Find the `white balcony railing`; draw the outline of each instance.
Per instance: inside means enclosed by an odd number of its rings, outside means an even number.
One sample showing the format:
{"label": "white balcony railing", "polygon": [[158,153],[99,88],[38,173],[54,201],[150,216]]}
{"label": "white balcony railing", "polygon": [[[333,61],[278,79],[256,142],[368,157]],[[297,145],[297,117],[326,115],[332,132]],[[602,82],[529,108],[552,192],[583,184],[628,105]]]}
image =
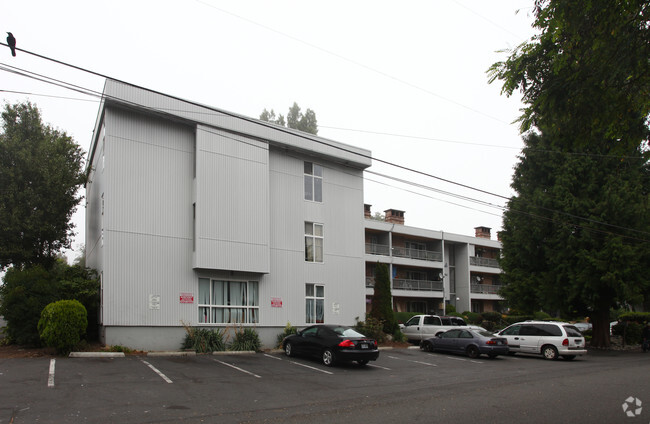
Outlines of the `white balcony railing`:
{"label": "white balcony railing", "polygon": [[[416,249],[399,247],[394,247],[392,250],[392,256],[406,258],[430,261],[442,261],[442,253],[434,251]],[[390,249],[389,245],[370,243],[366,243],[366,253],[379,255],[390,256]]]}
{"label": "white balcony railing", "polygon": [[494,284],[496,285],[488,284],[471,284],[471,293],[482,294],[498,294],[498,293],[502,286],[501,284]]}
{"label": "white balcony railing", "polygon": [[476,257],[470,257],[470,265],[488,267],[499,268],[499,264],[497,259],[490,258]]}

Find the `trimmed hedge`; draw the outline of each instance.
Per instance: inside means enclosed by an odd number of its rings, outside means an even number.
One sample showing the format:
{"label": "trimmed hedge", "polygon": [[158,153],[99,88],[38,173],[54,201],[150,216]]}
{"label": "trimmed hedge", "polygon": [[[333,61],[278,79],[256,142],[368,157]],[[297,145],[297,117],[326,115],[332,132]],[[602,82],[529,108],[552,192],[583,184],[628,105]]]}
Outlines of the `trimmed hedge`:
{"label": "trimmed hedge", "polygon": [[41,341],[47,346],[56,348],[57,352],[64,354],[68,353],[80,342],[81,338],[85,333],[88,325],[87,314],[86,308],[77,300],[61,300],[47,305],[41,313],[41,317],[38,323],[38,329]]}

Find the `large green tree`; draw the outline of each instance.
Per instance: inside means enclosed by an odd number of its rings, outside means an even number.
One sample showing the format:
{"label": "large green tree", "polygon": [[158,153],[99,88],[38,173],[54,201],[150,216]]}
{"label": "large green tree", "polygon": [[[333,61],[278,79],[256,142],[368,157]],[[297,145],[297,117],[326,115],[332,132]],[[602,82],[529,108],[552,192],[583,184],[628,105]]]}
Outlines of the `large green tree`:
{"label": "large green tree", "polygon": [[372,299],[371,300],[371,308],[369,315],[383,324],[383,331],[389,334],[393,334],[397,328],[397,324],[392,305],[391,283],[389,267],[385,264],[378,262],[376,266],[376,273]]}
{"label": "large green tree", "polygon": [[0,270],[10,266],[21,267],[38,263],[48,268],[53,265],[57,253],[70,246],[74,233],[71,217],[82,198],[78,190],[85,180],[83,171],[84,155],[82,149],[64,132],[43,123],[40,112],[36,106],[28,102],[11,105],[7,104],[2,112],[2,131],[0,135]]}
{"label": "large green tree", "polygon": [[611,307],[641,303],[648,292],[650,277],[646,269],[650,259],[650,170],[648,166],[648,115],[650,111],[650,7],[648,1],[600,0],[565,1],[561,0],[537,0],[534,27],[540,30],[539,34],[513,51],[506,60],[490,67],[490,82],[501,79],[506,96],[520,89],[525,106],[520,120],[525,145],[514,173],[512,186],[516,192],[504,214],[502,238],[503,245],[504,295],[512,306],[529,311],[542,309],[568,317],[586,315],[591,317],[594,327],[593,345],[609,346],[609,311]]}
{"label": "large green tree", "polygon": [[303,114],[298,104],[294,102],[293,106],[290,107],[286,121],[284,116],[280,114],[276,116],[274,110],[268,111],[265,108],[260,116],[260,120],[271,122],[276,124],[316,135],[318,134],[318,128],[316,116],[313,110],[309,109]]}

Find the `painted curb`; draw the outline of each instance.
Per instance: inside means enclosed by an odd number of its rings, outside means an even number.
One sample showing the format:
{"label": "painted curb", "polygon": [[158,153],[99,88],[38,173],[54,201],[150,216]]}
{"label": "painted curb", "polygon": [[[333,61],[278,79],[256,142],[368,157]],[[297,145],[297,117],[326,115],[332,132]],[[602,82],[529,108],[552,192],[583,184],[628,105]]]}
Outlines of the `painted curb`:
{"label": "painted curb", "polygon": [[122,352],[71,352],[69,355],[70,358],[110,358],[125,357],[125,354]]}

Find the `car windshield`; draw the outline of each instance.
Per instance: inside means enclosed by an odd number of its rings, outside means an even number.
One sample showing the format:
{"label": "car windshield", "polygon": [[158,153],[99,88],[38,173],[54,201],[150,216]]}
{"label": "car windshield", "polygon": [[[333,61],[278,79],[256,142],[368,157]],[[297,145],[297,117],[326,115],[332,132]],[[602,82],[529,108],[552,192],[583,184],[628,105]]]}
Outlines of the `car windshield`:
{"label": "car windshield", "polygon": [[359,333],[353,329],[348,327],[335,327],[337,328],[333,328],[333,330],[337,335],[345,337],[365,337],[363,334]]}
{"label": "car windshield", "polygon": [[567,334],[567,336],[572,337],[583,337],[582,333],[574,326],[572,325],[564,325],[564,328]]}

